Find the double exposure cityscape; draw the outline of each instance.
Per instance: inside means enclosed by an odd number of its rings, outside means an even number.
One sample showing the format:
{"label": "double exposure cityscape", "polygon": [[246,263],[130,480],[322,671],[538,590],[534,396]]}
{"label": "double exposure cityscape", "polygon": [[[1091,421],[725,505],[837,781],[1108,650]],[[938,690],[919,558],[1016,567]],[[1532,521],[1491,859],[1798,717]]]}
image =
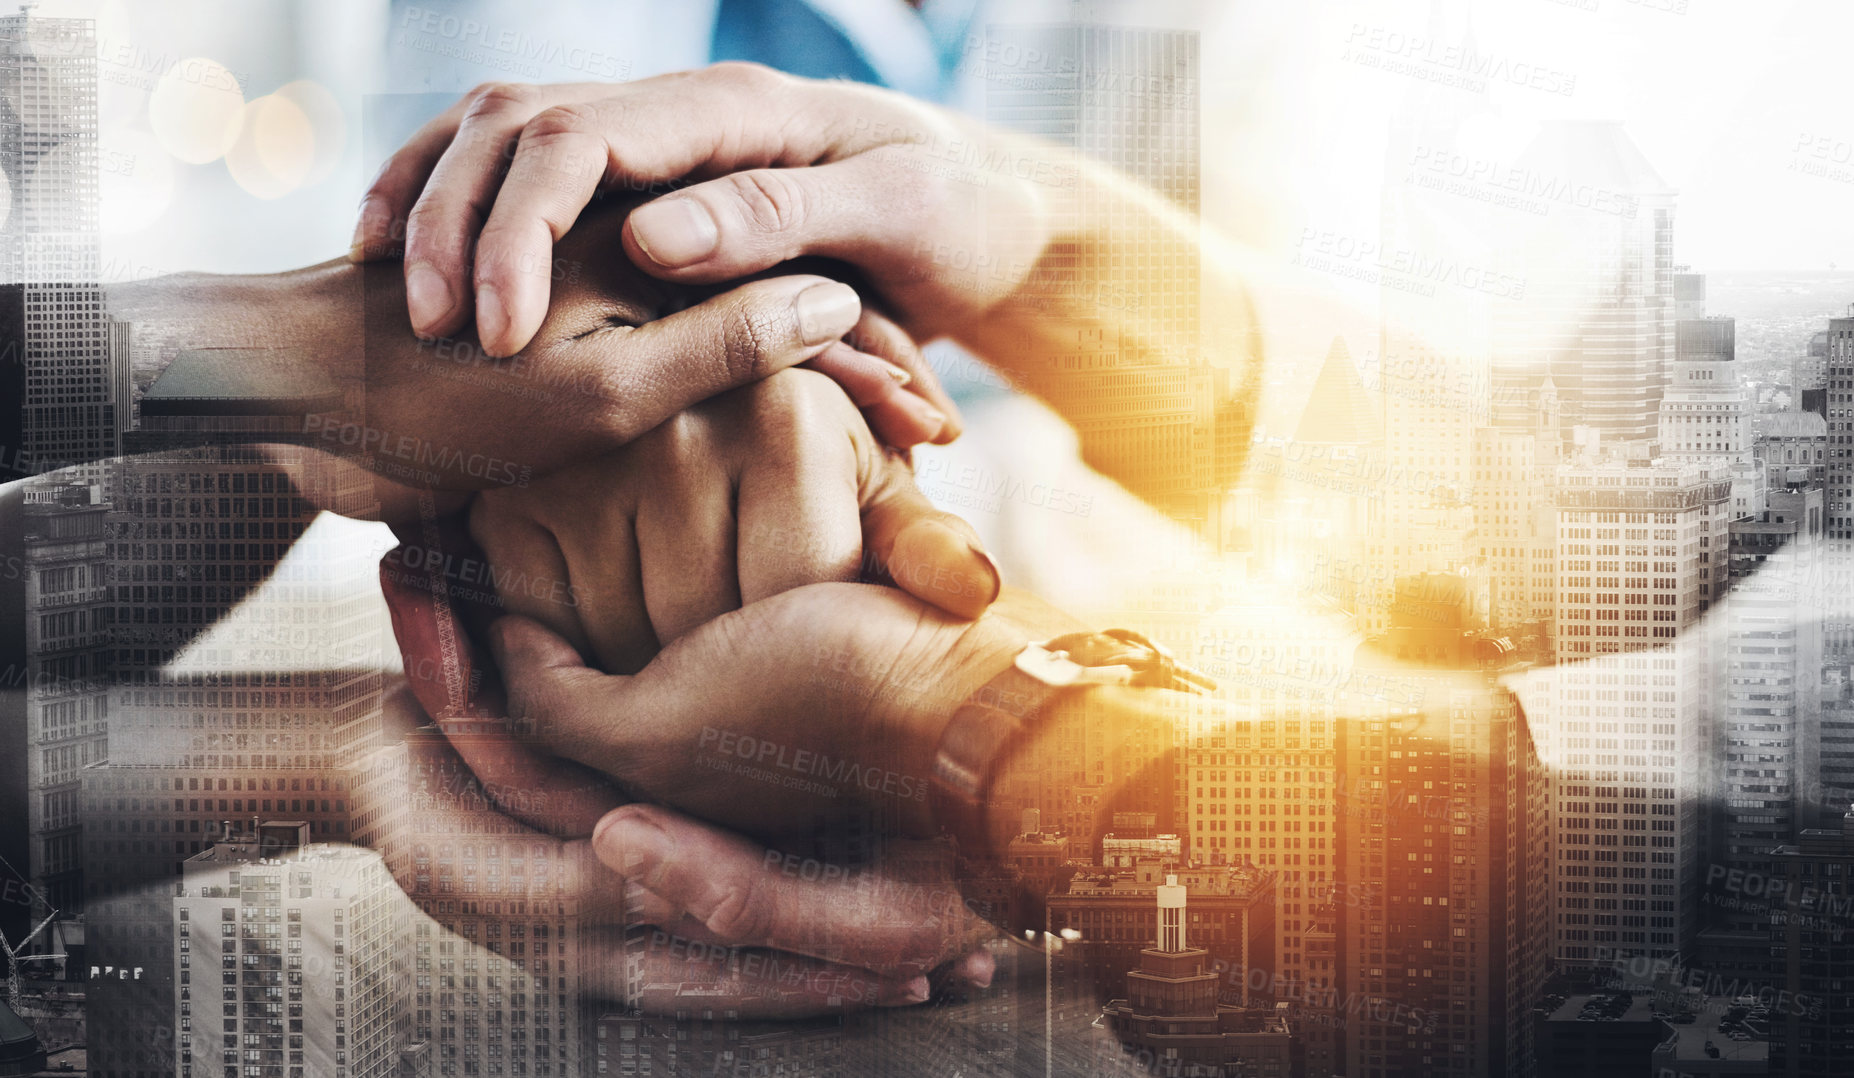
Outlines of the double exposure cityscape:
{"label": "double exposure cityscape", "polygon": [[1840,73],[1853,21],[1828,1],[1739,10],[1719,0],[1411,0],[1392,3],[722,0],[718,3],[46,0],[0,21],[0,1077],[265,1078],[1138,1074],[1266,1078],[1828,1076],[1854,1073],[1854,268],[1854,130]]}

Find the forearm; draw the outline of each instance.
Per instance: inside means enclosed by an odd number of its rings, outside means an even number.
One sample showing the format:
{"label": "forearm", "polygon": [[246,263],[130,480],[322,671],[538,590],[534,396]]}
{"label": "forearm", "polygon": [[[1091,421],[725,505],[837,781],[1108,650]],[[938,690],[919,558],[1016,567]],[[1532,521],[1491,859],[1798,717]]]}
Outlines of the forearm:
{"label": "forearm", "polygon": [[[1087,462],[1148,498],[1176,490],[1191,466],[1147,435],[1161,437],[1183,398],[1197,414],[1215,413],[1218,424],[1250,422],[1260,388],[1263,356],[1238,251],[1205,230],[1199,220],[1147,187],[1069,152],[1049,147],[1059,166],[1030,172],[1049,181],[1028,183],[1048,239],[1020,285],[987,315],[958,331],[959,340],[1053,406],[1078,429]],[[1221,487],[1234,481],[1235,460],[1225,459],[1197,480]],[[1248,443],[1245,429],[1235,444]]]}
{"label": "forearm", "polygon": [[355,375],[362,342],[361,269],[341,259],[277,274],[245,275],[181,274],[108,286],[111,316],[132,324],[138,354],[133,376],[139,390],[149,387],[184,349],[235,348],[264,353],[280,370],[292,365],[313,364],[344,383]]}

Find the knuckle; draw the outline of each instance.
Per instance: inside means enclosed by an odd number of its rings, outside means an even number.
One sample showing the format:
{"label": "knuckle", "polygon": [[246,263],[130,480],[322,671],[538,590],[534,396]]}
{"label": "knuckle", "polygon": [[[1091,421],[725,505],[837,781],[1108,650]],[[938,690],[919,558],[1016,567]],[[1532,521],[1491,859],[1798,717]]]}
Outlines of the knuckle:
{"label": "knuckle", "polygon": [[723,368],[721,374],[726,384],[737,385],[759,380],[764,375],[770,358],[778,349],[781,335],[778,325],[780,316],[757,307],[742,307],[726,315],[723,327],[719,361]]}
{"label": "knuckle", "polygon": [[704,459],[711,439],[711,430],[706,407],[699,405],[678,413],[636,439],[639,458],[650,461],[652,474],[673,474],[688,468],[692,462]]}
{"label": "knuckle", "polygon": [[451,206],[427,196],[419,199],[406,216],[406,236],[408,247],[418,248],[426,254],[424,260],[448,264],[454,254],[463,247],[462,238],[476,221],[467,221],[461,226],[446,219],[459,211],[468,217],[475,214],[469,206]]}
{"label": "knuckle", "polygon": [[469,103],[465,111],[466,118],[473,118],[505,111],[523,111],[532,108],[539,98],[540,88],[535,85],[503,81],[488,81],[473,88],[467,96]]}
{"label": "knuckle", "polygon": [[788,368],[738,390],[742,407],[741,427],[752,432],[754,442],[759,449],[768,450],[778,443],[803,441],[803,432],[814,426],[815,410],[812,406],[800,372]]}
{"label": "knuckle", "polygon": [[744,220],[761,231],[777,233],[789,231],[801,225],[806,215],[806,196],[803,185],[787,171],[776,169],[756,169],[728,176],[726,182],[729,193],[741,209]]}
{"label": "knuckle", "polygon": [[[757,430],[803,436],[807,432],[819,432],[829,426],[842,427],[841,410],[835,406],[840,401],[847,406],[848,399],[827,376],[811,371],[788,367],[748,387],[748,421]],[[840,444],[834,440],[827,444]]]}
{"label": "knuckle", "polygon": [[530,119],[523,128],[522,140],[543,141],[578,135],[593,129],[598,117],[598,109],[591,104],[574,102],[554,105],[541,110]]}
{"label": "knuckle", "polygon": [[724,61],[712,65],[703,72],[706,77],[725,85],[749,92],[768,91],[785,82],[785,76],[773,69],[762,64],[745,61]]}
{"label": "knuckle", "polygon": [[770,938],[776,925],[775,898],[770,887],[755,869],[731,880],[721,887],[719,900],[703,919],[705,926],[723,939],[738,943],[753,943]]}

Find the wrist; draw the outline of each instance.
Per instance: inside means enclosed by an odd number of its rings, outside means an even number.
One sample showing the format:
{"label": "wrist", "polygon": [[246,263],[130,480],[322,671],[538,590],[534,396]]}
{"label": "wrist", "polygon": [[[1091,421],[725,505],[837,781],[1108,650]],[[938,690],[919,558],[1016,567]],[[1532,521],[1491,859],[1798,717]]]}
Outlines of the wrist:
{"label": "wrist", "polygon": [[930,664],[921,677],[921,692],[899,694],[914,704],[893,720],[892,731],[904,749],[911,775],[930,776],[947,731],[958,711],[1009,671],[1027,644],[1075,631],[1080,627],[1072,618],[1032,595],[1007,587],[983,616],[962,626],[943,658]]}
{"label": "wrist", "polygon": [[1090,779],[1077,762],[1104,746],[1115,767],[1166,753],[1175,745],[1178,724],[1164,711],[1167,698],[1187,701],[1214,688],[1213,682],[1137,632],[1112,629],[1067,634],[1020,649],[1009,667],[964,700],[943,731],[933,764],[932,805],[938,828],[954,837],[963,857],[982,865],[999,865],[1024,809],[1042,806]]}

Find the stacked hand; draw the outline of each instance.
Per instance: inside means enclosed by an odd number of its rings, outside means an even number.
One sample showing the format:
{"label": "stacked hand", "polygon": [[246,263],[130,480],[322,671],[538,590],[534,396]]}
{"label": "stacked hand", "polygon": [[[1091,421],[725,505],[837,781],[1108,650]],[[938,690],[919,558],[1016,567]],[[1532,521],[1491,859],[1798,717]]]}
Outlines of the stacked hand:
{"label": "stacked hand", "polygon": [[753,64],[720,65],[626,84],[484,85],[429,123],[386,163],[363,200],[353,255],[365,259],[403,251],[409,312],[420,333],[445,335],[473,322],[491,354],[511,355],[529,343],[548,312],[554,249],[598,191],[696,181],[633,212],[623,235],[623,250],[640,268],[667,281],[717,283],[764,271],[806,253],[856,264],[919,339],[966,328],[1021,285],[1051,237],[1054,196],[1074,186],[1077,175],[1045,149],[1011,139],[893,92],[847,83],[796,79]]}

